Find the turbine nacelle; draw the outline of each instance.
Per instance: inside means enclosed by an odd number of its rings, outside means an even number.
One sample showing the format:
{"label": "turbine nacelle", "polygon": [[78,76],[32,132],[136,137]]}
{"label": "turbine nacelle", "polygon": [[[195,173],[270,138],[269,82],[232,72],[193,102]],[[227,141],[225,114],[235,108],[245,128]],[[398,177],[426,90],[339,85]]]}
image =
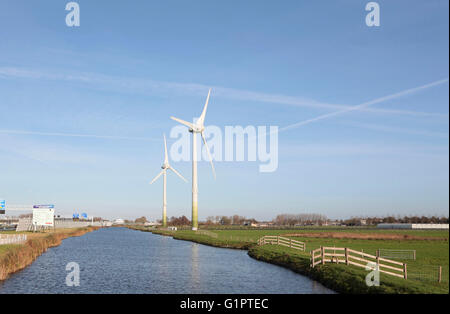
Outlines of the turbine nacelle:
{"label": "turbine nacelle", "polygon": [[205,128],[204,125],[198,125],[194,124],[193,126],[189,128],[189,132],[192,133],[200,133],[204,132]]}

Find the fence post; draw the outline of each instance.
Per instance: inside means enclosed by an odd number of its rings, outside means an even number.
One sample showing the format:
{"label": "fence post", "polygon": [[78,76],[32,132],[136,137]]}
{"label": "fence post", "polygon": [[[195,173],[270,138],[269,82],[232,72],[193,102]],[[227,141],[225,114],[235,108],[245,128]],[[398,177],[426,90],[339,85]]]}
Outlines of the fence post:
{"label": "fence post", "polygon": [[414,250],[413,253],[413,259],[416,260],[416,250]]}
{"label": "fence post", "polygon": [[346,265],[349,265],[348,250],[348,248],[345,248],[345,259]]}
{"label": "fence post", "polygon": [[442,266],[439,266],[438,281],[440,284],[442,280]]}
{"label": "fence post", "polygon": [[[380,256],[380,251],[378,248],[376,251],[376,257],[379,258]],[[378,259],[377,262],[378,264]]]}
{"label": "fence post", "polygon": [[319,247],[321,248],[321,251],[322,265],[326,264],[325,263],[325,259],[324,250],[323,246]]}
{"label": "fence post", "polygon": [[277,236],[277,245],[279,245],[279,236]]}
{"label": "fence post", "polygon": [[404,277],[405,281],[407,278],[407,264],[405,263],[403,265]]}

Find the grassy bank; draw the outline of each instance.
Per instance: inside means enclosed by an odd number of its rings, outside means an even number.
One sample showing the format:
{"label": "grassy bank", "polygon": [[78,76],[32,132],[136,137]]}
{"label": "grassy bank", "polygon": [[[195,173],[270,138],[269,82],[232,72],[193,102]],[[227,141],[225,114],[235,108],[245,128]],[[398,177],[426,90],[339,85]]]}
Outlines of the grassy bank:
{"label": "grassy bank", "polygon": [[68,229],[61,229],[46,233],[27,233],[28,239],[24,244],[4,245],[0,245],[0,280],[6,279],[9,275],[22,269],[31,264],[32,262],[49,248],[60,245],[62,240],[71,237],[80,236],[88,232],[98,229],[98,227],[84,227],[86,228]]}
{"label": "grassy bank", "polygon": [[[449,231],[423,230],[389,230],[341,228],[309,228],[288,230],[284,229],[278,230],[253,229],[233,230],[201,230],[196,232],[189,230],[172,231],[135,226],[134,229],[172,237],[176,239],[190,241],[217,247],[241,249],[246,249],[251,257],[256,259],[288,268],[296,272],[307,276],[338,292],[347,293],[449,293],[448,281],[449,259]],[[381,273],[381,285],[377,287],[368,287],[365,282],[365,278],[368,272],[361,268],[350,266],[333,264],[319,265],[314,269],[310,268],[310,251],[321,246],[327,246],[346,247],[372,254],[378,249],[404,249],[417,250],[417,261],[405,260],[408,265],[408,272],[417,277],[406,280],[386,275]],[[283,235],[306,243],[306,251],[304,252],[285,247],[273,245],[256,246],[256,240],[265,235]],[[443,282],[439,283],[428,278],[430,271],[434,271],[439,264],[443,270]]]}
{"label": "grassy bank", "polygon": [[171,231],[159,229],[155,229],[139,226],[126,226],[129,228],[135,230],[147,232],[152,232],[152,233],[164,236],[169,236],[179,240],[184,240],[198,243],[216,247],[238,249],[248,249],[255,243],[238,240],[236,237],[234,241],[231,239],[219,238],[212,237],[211,235],[201,234],[189,230]]}
{"label": "grassy bank", "polygon": [[310,257],[308,253],[298,252],[295,250],[279,246],[265,245],[267,246],[254,246],[249,251],[249,255],[255,259],[286,267],[296,272],[307,276],[321,283],[327,287],[337,292],[344,293],[354,293],[358,294],[375,293],[404,294],[447,294],[449,291],[448,281],[440,283],[429,280],[416,280],[410,279],[406,280],[381,273],[380,278],[380,286],[376,287],[368,287],[365,282],[365,278],[368,272],[361,268],[339,264],[331,264],[319,265],[314,268],[310,268]]}

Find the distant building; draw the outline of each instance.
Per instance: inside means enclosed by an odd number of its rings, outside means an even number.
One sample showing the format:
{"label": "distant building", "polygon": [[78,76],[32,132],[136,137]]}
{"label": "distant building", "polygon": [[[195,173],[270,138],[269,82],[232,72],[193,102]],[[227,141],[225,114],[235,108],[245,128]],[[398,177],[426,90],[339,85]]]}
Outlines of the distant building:
{"label": "distant building", "polygon": [[254,224],[256,227],[263,228],[269,227],[273,225],[273,223],[271,222],[262,222]]}
{"label": "distant building", "polygon": [[124,224],[125,223],[124,219],[117,218],[119,219],[115,219],[113,222],[113,224],[117,224],[115,225],[120,224]]}
{"label": "distant building", "polygon": [[377,228],[384,229],[439,229],[448,230],[449,228],[449,224],[429,224],[421,223],[417,224],[403,223],[382,223],[377,225]]}
{"label": "distant building", "polygon": [[161,225],[161,223],[155,222],[145,222],[144,225],[147,226],[157,226]]}

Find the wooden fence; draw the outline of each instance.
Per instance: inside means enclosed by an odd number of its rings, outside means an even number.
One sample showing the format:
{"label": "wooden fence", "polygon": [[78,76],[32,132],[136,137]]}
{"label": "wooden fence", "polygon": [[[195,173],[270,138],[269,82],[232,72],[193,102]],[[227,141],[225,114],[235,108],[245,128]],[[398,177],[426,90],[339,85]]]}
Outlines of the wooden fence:
{"label": "wooden fence", "polygon": [[366,268],[369,263],[376,264],[379,271],[383,273],[401,278],[407,279],[407,264],[361,252],[347,248],[327,247],[321,247],[311,252],[311,267],[315,267],[316,265],[328,263],[342,263],[348,265],[353,265],[359,267]]}
{"label": "wooden fence", "polygon": [[279,245],[303,251],[305,251],[307,245],[303,242],[284,237],[280,236],[262,236],[258,241],[258,245],[264,245],[268,244],[275,245]]}
{"label": "wooden fence", "polygon": [[0,245],[13,244],[18,244],[23,243],[27,241],[27,235],[23,234],[13,235],[4,234],[0,234]]}

